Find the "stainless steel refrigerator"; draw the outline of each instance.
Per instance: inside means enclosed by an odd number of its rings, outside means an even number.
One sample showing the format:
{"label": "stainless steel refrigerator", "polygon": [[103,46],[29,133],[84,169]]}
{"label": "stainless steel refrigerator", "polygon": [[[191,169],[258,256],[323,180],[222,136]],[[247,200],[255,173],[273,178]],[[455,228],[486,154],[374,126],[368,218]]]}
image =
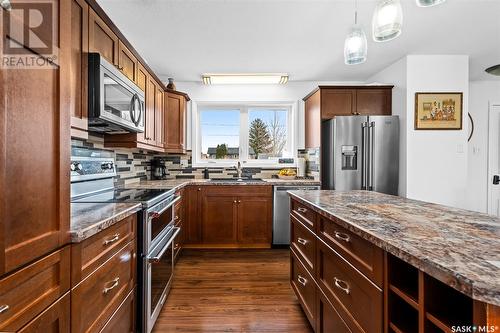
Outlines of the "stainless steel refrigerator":
{"label": "stainless steel refrigerator", "polygon": [[398,191],[399,169],[399,116],[338,116],[333,119],[322,122],[321,133],[321,150],[320,154],[321,162],[320,167],[322,189],[349,190],[368,190],[397,195]]}

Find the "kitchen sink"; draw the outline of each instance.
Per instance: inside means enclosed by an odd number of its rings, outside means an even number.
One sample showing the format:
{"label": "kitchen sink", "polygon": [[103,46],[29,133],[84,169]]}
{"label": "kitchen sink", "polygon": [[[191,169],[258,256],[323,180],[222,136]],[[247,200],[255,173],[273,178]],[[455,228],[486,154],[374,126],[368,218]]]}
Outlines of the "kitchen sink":
{"label": "kitchen sink", "polygon": [[239,183],[246,182],[260,182],[264,181],[260,178],[211,178],[210,181],[217,182]]}

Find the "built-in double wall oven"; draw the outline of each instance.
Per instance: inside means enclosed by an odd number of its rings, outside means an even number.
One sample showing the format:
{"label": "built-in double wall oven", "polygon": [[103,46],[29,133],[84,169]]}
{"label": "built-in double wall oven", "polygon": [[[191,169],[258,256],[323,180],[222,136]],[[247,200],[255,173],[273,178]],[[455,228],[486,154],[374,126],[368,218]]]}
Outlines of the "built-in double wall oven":
{"label": "built-in double wall oven", "polygon": [[139,299],[142,305],[139,309],[139,327],[142,327],[143,332],[150,333],[157,319],[170,290],[173,276],[174,266],[174,239],[181,230],[174,226],[174,204],[181,198],[171,195],[170,197],[143,211],[143,223],[141,223],[142,228],[139,228],[139,235],[138,239],[143,241],[139,246],[141,255],[138,263],[139,267]]}

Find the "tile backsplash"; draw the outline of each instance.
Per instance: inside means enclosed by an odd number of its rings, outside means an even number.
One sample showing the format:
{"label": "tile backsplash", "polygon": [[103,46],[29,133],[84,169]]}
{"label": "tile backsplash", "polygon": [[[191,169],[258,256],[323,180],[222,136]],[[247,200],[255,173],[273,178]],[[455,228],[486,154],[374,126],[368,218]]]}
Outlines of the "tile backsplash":
{"label": "tile backsplash", "polygon": [[[111,151],[115,155],[117,174],[115,178],[115,185],[125,185],[143,180],[154,179],[154,165],[161,163],[165,165],[166,172],[165,179],[199,179],[204,178],[204,171],[205,167],[192,167],[192,157],[190,152],[184,155],[168,155],[136,149],[122,148],[105,148],[104,143],[102,138],[97,136],[89,136],[89,140],[72,139],[71,146],[83,147],[90,149]],[[298,150],[298,157],[302,157],[306,159],[306,177],[310,178],[319,179],[319,149]],[[242,173],[244,177],[268,179],[276,176],[281,168],[243,167]],[[209,178],[227,178],[236,177],[237,173],[234,167],[209,167]]]}

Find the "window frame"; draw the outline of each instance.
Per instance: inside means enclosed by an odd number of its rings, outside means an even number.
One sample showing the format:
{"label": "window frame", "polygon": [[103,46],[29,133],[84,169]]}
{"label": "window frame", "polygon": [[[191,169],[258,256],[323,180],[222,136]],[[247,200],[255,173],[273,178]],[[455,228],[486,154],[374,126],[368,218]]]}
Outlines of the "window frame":
{"label": "window frame", "polygon": [[[258,167],[273,168],[292,167],[296,165],[297,152],[296,127],[296,102],[198,102],[196,111],[192,113],[194,126],[193,135],[192,160],[193,167],[231,167],[241,161],[243,167]],[[269,160],[249,159],[248,156],[249,119],[248,114],[249,109],[286,109],[288,113],[287,116],[287,138],[286,151],[292,152],[292,156],[283,158],[294,158],[294,163],[278,163],[276,159]],[[239,155],[239,159],[201,159],[202,144],[201,131],[201,112],[214,109],[221,110],[240,110]]]}

